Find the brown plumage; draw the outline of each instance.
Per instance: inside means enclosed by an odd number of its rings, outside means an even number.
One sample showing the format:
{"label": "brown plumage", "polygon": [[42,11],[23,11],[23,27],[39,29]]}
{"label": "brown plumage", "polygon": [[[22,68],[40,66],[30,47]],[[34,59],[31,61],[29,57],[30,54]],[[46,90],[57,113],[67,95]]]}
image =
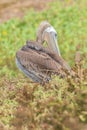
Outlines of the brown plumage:
{"label": "brown plumage", "polygon": [[[51,74],[54,73],[58,74],[59,75],[64,76],[66,75],[64,71],[65,70],[69,72],[69,73],[71,72],[71,68],[70,67],[67,63],[60,55],[60,53],[57,45],[57,49],[53,42],[50,44],[50,40],[47,41],[48,43],[49,48],[42,47],[44,46],[42,44],[44,41],[46,37],[46,41],[47,40],[47,36],[48,34],[48,40],[50,37],[52,41],[53,36],[52,38],[53,35],[54,37],[53,33],[57,33],[53,30],[54,28],[47,22],[42,22],[37,32],[37,38],[36,42],[32,41],[27,41],[25,45],[19,50],[17,51],[16,56],[16,61],[18,68],[22,70],[24,73],[26,75],[32,79],[33,81],[43,83],[41,82],[46,82],[50,80],[51,78]],[[48,30],[46,33],[46,35],[43,36],[43,32],[44,34],[47,28]],[[51,31],[48,31],[50,30],[50,26],[51,27]],[[52,46],[50,45],[52,44]],[[51,47],[53,46],[53,48]],[[50,36],[51,34],[51,37]]]}

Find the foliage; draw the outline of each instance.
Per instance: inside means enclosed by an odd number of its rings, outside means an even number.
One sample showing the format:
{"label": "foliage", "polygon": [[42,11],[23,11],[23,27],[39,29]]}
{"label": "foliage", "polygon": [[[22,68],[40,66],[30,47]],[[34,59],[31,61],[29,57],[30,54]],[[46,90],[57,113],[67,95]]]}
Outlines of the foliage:
{"label": "foliage", "polygon": [[[67,0],[63,2],[59,1],[52,2],[49,6],[49,9],[45,10],[41,12],[36,12],[31,8],[26,15],[22,20],[16,19],[9,20],[9,21],[0,25],[0,83],[0,98],[1,96],[0,103],[1,107],[0,108],[0,119],[5,125],[9,125],[13,126],[7,129],[12,130],[16,129],[21,130],[23,129],[40,130],[85,130],[84,126],[87,122],[87,68],[86,70],[87,64],[87,40],[86,36],[87,32],[87,11],[86,0],[80,1]],[[47,20],[54,26],[58,33],[58,40],[62,56],[70,63],[72,67],[75,72],[75,78],[68,77],[65,79],[59,79],[59,77],[54,76],[53,80],[43,86],[39,85],[40,84],[33,83],[22,74],[17,68],[15,62],[15,55],[17,50],[25,43],[27,39],[36,39],[36,31],[39,24],[42,20]],[[79,62],[74,62],[75,52],[76,52],[76,48],[79,43],[80,47],[79,52],[85,57]],[[4,125],[0,123],[0,126],[2,126],[4,130]]]}

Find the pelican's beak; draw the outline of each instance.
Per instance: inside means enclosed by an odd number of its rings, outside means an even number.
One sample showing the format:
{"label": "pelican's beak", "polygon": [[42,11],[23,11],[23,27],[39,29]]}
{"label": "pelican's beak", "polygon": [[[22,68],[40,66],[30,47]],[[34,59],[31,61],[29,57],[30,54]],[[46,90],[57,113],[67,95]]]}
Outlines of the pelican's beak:
{"label": "pelican's beak", "polygon": [[45,34],[45,38],[48,44],[48,46],[51,50],[55,51],[60,57],[60,51],[58,46],[57,37],[57,33],[55,29],[51,26],[52,27],[48,27],[45,31],[46,33]]}

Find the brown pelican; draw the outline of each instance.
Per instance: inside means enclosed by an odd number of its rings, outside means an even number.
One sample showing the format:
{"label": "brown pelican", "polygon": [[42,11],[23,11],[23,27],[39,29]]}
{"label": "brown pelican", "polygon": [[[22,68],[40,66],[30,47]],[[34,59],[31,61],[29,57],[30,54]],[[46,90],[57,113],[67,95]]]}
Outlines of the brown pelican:
{"label": "brown pelican", "polygon": [[[57,32],[55,30],[48,22],[45,21],[40,24],[40,25],[37,32],[37,37],[36,41],[27,41],[25,45],[20,49],[17,51],[16,56],[16,63],[18,67],[26,76],[30,77],[33,81],[42,83],[43,82],[48,82],[51,78],[51,74],[55,73],[60,75],[65,75],[64,69],[70,73],[71,72],[71,68],[70,67],[67,63],[61,56],[57,42]],[[48,47],[43,47],[44,40],[45,42],[46,40]]]}

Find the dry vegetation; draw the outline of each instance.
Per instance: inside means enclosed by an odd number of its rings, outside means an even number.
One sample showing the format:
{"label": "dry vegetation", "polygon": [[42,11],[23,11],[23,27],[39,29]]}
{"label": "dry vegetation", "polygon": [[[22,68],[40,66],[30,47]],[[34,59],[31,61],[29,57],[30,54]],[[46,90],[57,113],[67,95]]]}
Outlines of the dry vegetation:
{"label": "dry vegetation", "polygon": [[2,121],[7,124],[8,124],[9,121],[10,128],[6,124],[6,126],[1,123],[0,124],[1,125],[3,129],[0,130],[51,130],[86,130],[87,128],[87,124],[86,126],[87,120],[87,81],[87,69],[84,68],[84,61],[83,56],[82,58],[80,54],[77,50],[75,58],[75,65],[73,69],[75,73],[75,77],[71,78],[70,76],[67,76],[66,79],[61,79],[55,76],[52,81],[51,80],[49,84],[46,84],[42,86],[36,83],[30,83],[30,81],[29,80],[19,76],[19,80],[14,78],[9,80],[8,81],[8,77],[4,77],[1,82],[2,90],[0,91],[2,108],[1,115]]}
{"label": "dry vegetation", "polygon": [[33,0],[35,1],[31,0],[0,0],[0,23],[4,22],[14,17],[24,18],[23,17],[24,15],[28,9],[33,8],[34,8],[35,11],[40,11],[44,9],[48,8],[48,4],[47,3],[52,1],[54,0],[45,0],[47,1],[43,0]]}

